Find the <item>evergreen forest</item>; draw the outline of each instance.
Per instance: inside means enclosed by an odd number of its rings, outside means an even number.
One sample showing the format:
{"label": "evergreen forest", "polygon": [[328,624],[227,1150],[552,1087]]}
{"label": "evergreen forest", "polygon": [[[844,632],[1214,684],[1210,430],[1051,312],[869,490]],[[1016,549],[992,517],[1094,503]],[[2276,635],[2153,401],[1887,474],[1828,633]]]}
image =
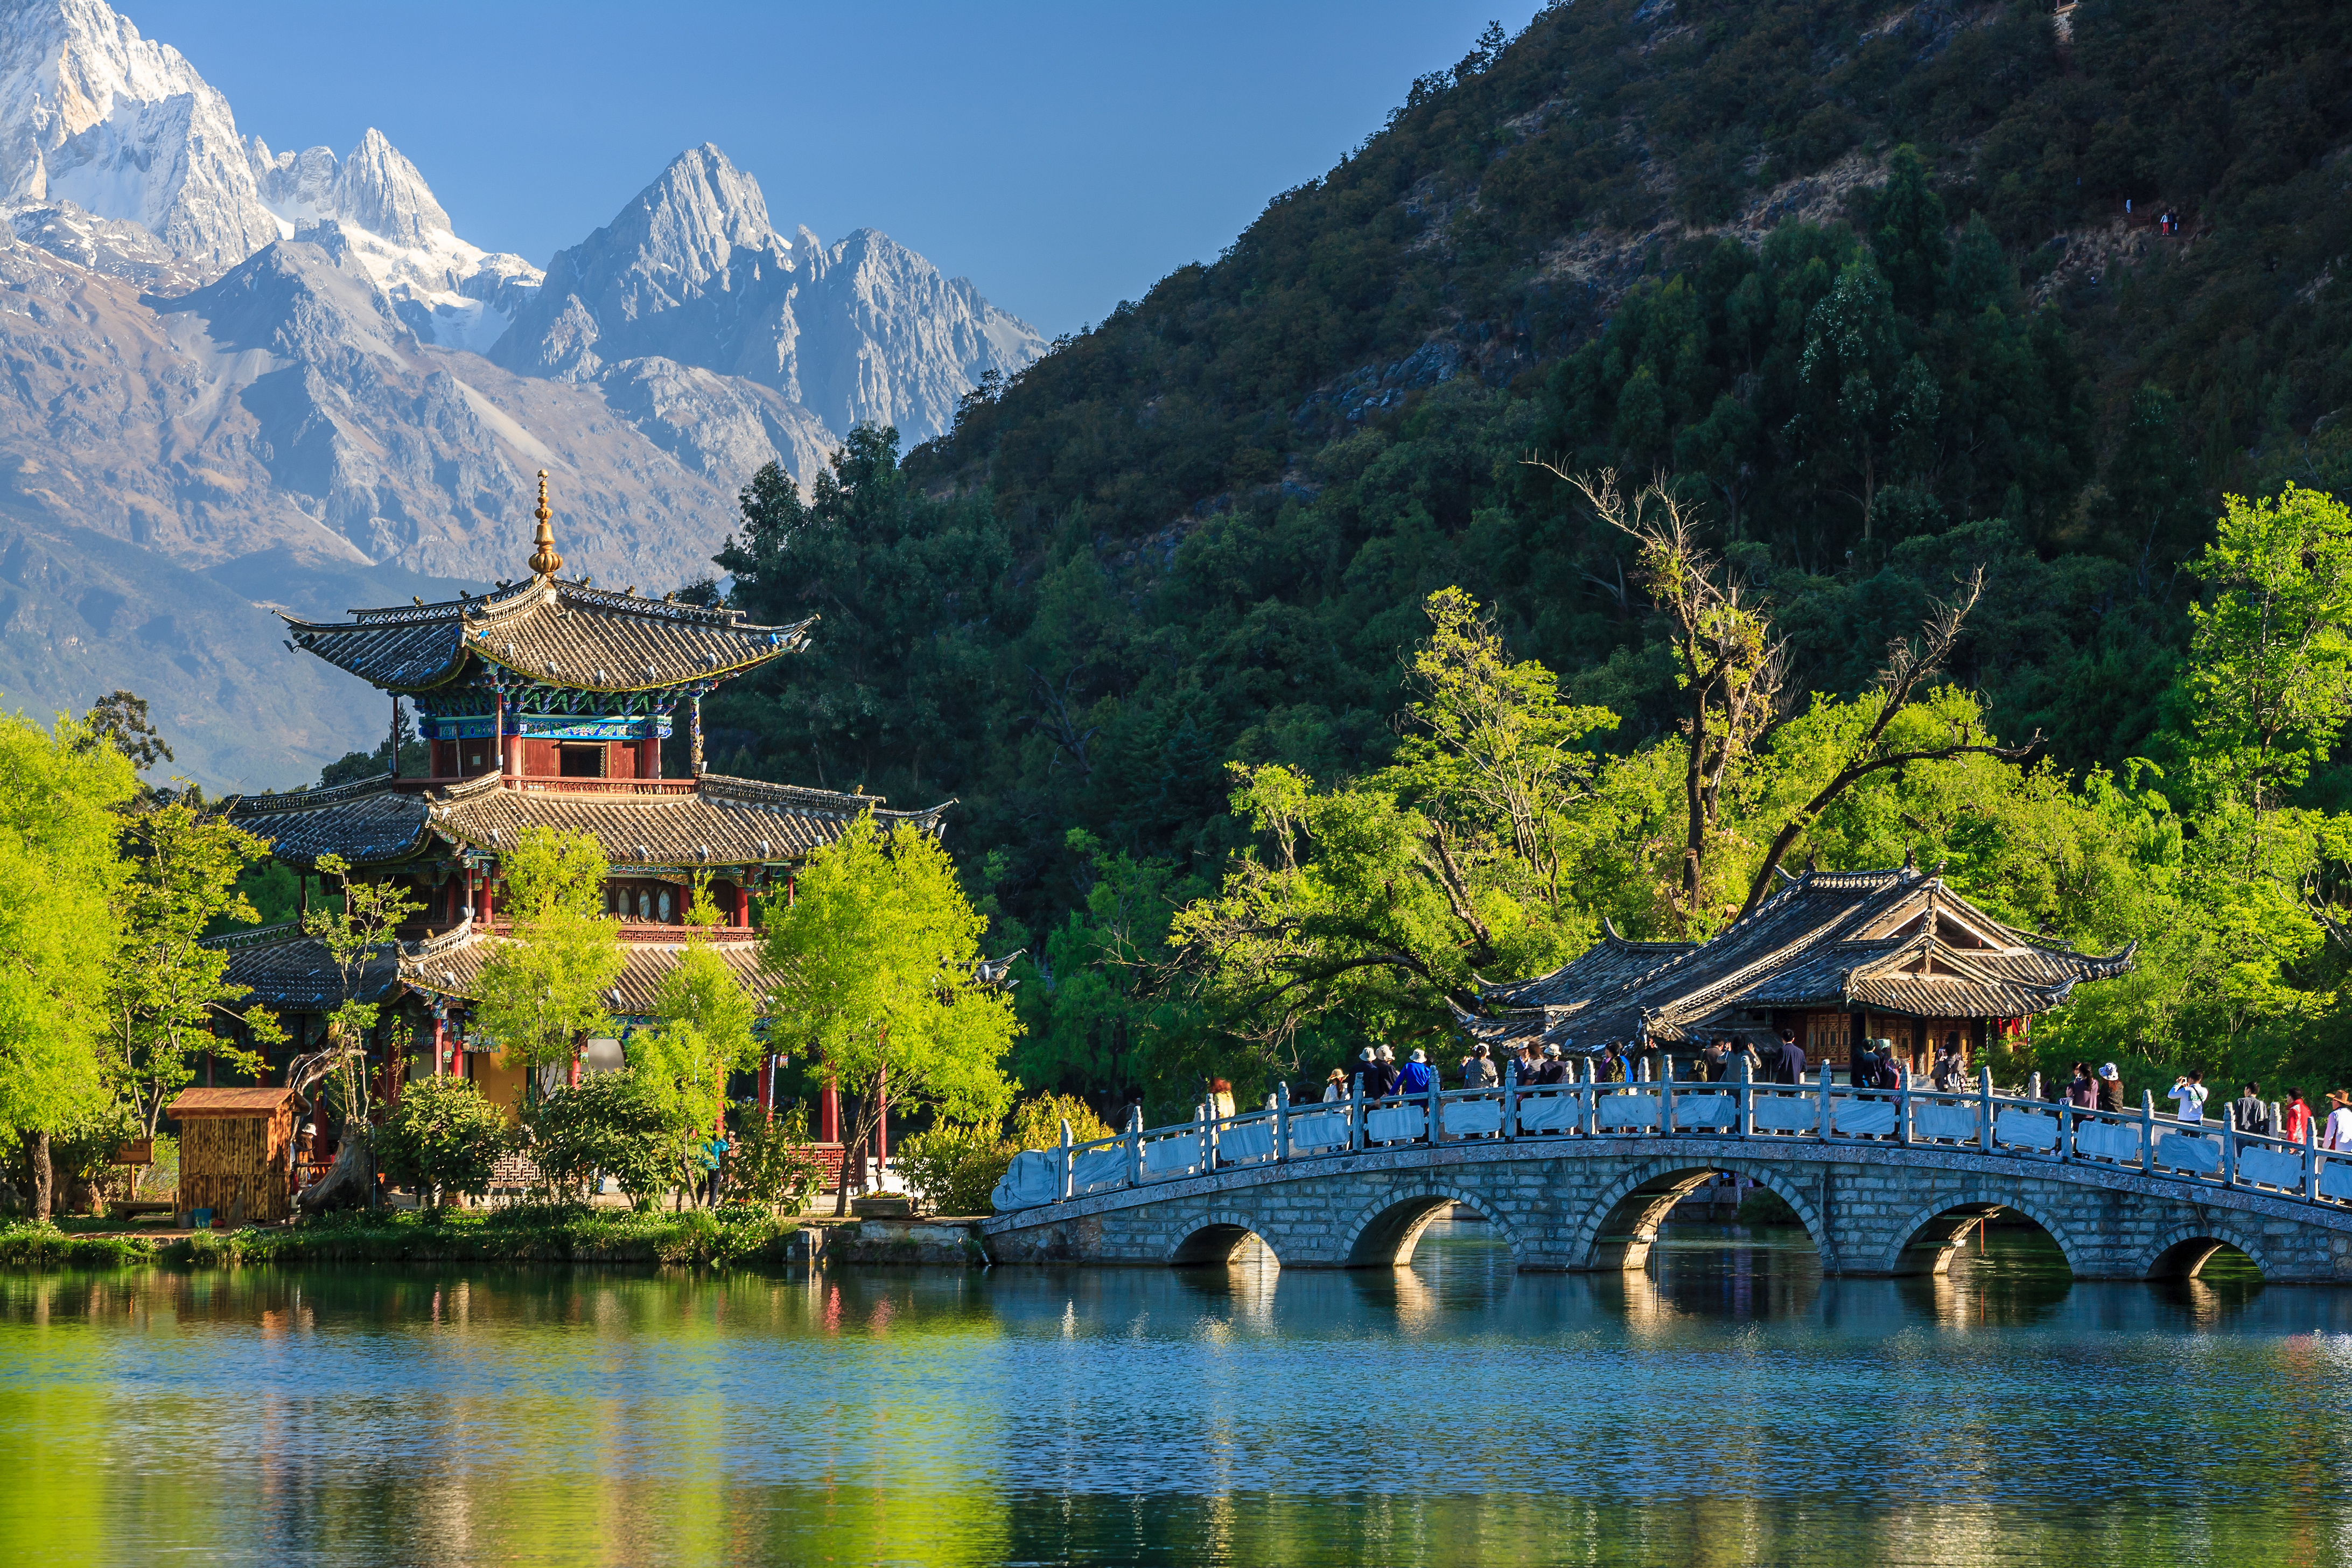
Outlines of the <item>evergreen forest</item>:
{"label": "evergreen forest", "polygon": [[[2352,683],[2352,538],[2339,500],[2352,485],[2352,57],[2328,0],[2082,0],[2061,22],[2044,3],[1894,5],[1849,0],[1573,0],[1434,70],[1322,178],[1284,193],[1216,259],[1183,267],[1015,377],[974,387],[947,437],[903,453],[892,431],[860,428],[807,491],[771,468],[749,485],[721,567],[739,607],[767,622],[824,617],[811,653],[725,691],[709,714],[714,768],[958,807],[949,842],[1002,950],[1022,946],[1023,1084],[1183,1114],[1212,1072],[1247,1092],[1373,1039],[1440,1045],[1467,988],[1572,957],[1609,918],[1630,935],[1705,934],[1736,915],[1770,861],[1845,867],[1936,862],[2003,919],[2105,952],[2140,942],[2137,969],[2036,1026],[2038,1054],[2126,1059],[2134,1082],[2179,1064],[2319,1080],[2351,1070],[2340,929]],[[1674,584],[1702,584],[1738,634],[1737,679],[1708,688]],[[1705,800],[1676,783],[1709,735],[1723,741]]]}

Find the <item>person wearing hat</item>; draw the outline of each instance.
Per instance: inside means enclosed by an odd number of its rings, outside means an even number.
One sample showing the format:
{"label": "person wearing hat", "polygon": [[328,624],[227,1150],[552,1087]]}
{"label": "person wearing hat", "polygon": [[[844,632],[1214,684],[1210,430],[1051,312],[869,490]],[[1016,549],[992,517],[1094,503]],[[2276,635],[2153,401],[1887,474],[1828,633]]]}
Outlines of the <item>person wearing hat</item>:
{"label": "person wearing hat", "polygon": [[2352,1151],[2352,1093],[2340,1089],[2327,1093],[2328,1112],[2320,1141],[2321,1147],[2333,1151]]}
{"label": "person wearing hat", "polygon": [[1336,1103],[1347,1100],[1349,1075],[1345,1068],[1336,1068],[1329,1072],[1321,1099],[1324,1103]]}
{"label": "person wearing hat", "polygon": [[1362,1047],[1349,1070],[1350,1078],[1361,1080],[1361,1092],[1364,1100],[1377,1099],[1381,1081],[1376,1052],[1370,1046]]}
{"label": "person wearing hat", "polygon": [[1554,1086],[1567,1081],[1568,1072],[1558,1043],[1546,1042],[1541,1048],[1541,1060],[1535,1072],[1532,1081],[1536,1086]]}
{"label": "person wearing hat", "polygon": [[1400,1073],[1394,1092],[1407,1097],[1424,1097],[1434,1082],[1434,1074],[1423,1049],[1414,1048]]}
{"label": "person wearing hat", "polygon": [[2105,1112],[2121,1113],[2124,1110],[2123,1087],[2116,1063],[2110,1062],[2102,1065],[2097,1070],[2097,1109]]}

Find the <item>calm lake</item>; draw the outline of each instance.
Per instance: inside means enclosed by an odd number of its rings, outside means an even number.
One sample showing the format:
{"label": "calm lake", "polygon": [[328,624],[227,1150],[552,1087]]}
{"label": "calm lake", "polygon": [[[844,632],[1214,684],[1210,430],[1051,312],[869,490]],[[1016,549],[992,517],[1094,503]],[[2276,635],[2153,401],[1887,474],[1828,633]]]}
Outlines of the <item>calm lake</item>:
{"label": "calm lake", "polygon": [[1670,1226],[1646,1279],[1517,1275],[1481,1226],[1437,1226],[1395,1273],[1046,1269],[823,1271],[787,1277],[457,1269],[0,1275],[0,1561],[21,1563],[2333,1563],[2352,1560],[2352,1291],[2227,1283],[2074,1285],[2036,1233],[1997,1231],[1946,1280],[1823,1281],[1801,1233]]}

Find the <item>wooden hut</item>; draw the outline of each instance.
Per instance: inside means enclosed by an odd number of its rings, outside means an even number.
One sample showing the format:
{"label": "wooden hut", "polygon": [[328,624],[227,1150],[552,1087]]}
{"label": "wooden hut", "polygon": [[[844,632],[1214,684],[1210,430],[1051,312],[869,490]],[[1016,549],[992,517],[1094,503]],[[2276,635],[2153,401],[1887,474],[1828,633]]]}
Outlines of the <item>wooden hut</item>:
{"label": "wooden hut", "polygon": [[216,1225],[226,1225],[234,1217],[247,1223],[277,1223],[289,1217],[291,1205],[290,1164],[294,1140],[294,1093],[289,1088],[194,1088],[182,1092],[165,1110],[180,1127],[180,1173],[177,1208],[184,1218],[197,1209],[211,1209]]}

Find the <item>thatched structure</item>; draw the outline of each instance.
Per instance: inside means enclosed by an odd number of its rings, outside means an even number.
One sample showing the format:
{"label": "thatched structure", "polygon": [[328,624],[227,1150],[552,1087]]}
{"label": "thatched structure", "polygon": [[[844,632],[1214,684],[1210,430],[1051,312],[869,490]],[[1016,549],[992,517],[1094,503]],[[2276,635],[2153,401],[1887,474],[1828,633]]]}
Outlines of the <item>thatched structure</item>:
{"label": "thatched structure", "polygon": [[289,1217],[295,1093],[289,1088],[196,1088],[184,1090],[165,1110],[180,1127],[180,1179],[177,1207],[183,1218],[197,1209],[212,1209],[217,1224],[280,1222]]}

